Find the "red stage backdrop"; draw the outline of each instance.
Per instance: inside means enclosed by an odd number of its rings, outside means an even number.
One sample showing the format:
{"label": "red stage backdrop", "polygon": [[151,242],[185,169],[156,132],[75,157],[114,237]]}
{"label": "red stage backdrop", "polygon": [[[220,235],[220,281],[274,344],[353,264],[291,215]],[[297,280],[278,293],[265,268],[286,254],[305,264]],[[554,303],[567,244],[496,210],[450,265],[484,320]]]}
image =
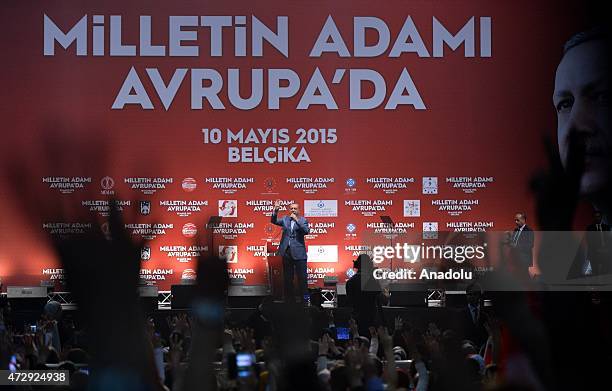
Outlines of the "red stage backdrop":
{"label": "red stage backdrop", "polygon": [[[227,254],[234,284],[266,284],[264,255],[266,239],[278,239],[280,229],[270,224],[273,201],[297,202],[310,222],[309,251],[309,281],[320,285],[325,275],[336,275],[343,282],[351,272],[352,259],[365,250],[364,236],[383,232],[380,216],[391,216],[398,236],[421,231],[485,231],[509,229],[517,209],[532,214],[533,204],[528,187],[529,177],[546,163],[542,153],[542,135],[554,135],[555,115],[551,100],[555,70],[564,40],[581,28],[575,11],[552,1],[332,1],[161,1],[138,2],[110,1],[7,1],[1,14],[2,44],[3,175],[0,230],[0,277],[5,285],[38,285],[41,280],[61,280],[63,273],[44,236],[86,231],[88,211],[102,218],[108,211],[108,197],[118,198],[128,231],[137,239],[145,238],[141,275],[164,290],[188,275],[201,251]],[[207,220],[216,214],[223,218],[211,236]]]}

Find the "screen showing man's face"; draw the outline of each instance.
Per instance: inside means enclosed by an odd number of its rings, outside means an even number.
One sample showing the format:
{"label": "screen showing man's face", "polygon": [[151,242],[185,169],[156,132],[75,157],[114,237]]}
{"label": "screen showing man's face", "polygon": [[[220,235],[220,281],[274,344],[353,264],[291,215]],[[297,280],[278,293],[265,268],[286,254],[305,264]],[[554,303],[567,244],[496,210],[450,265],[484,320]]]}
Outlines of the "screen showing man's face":
{"label": "screen showing man's face", "polygon": [[584,170],[581,182],[580,189],[582,195],[594,194],[601,191],[610,184],[610,175],[612,175],[612,132],[610,128],[609,75],[609,57],[603,40],[594,40],[579,44],[566,52],[557,69],[555,80],[555,90],[553,96],[553,101],[557,114],[557,130],[559,151],[563,164],[567,166],[568,153],[570,148],[570,140],[577,140],[585,145]]}

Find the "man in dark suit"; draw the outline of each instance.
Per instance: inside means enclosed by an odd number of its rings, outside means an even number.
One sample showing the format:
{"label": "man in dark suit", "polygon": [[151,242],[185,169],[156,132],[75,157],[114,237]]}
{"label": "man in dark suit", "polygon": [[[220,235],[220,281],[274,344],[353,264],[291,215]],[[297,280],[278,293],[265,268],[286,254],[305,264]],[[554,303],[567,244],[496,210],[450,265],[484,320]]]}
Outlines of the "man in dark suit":
{"label": "man in dark suit", "polygon": [[525,212],[516,213],[514,221],[516,226],[511,235],[510,240],[510,245],[513,249],[512,253],[516,268],[518,273],[524,277],[529,277],[529,267],[534,265],[533,263],[534,232],[526,223],[527,218]]}
{"label": "man in dark suit", "polygon": [[466,289],[466,298],[467,304],[460,313],[461,331],[464,338],[473,342],[477,350],[481,349],[487,340],[488,334],[485,328],[486,314],[484,313],[483,294],[481,286],[477,283],[471,283]]}
{"label": "man in dark suit", "polygon": [[380,283],[372,277],[373,265],[372,260],[368,254],[361,254],[357,259],[353,261],[353,267],[357,271],[346,283],[346,293],[349,304],[353,309],[353,316],[357,323],[360,335],[365,336],[369,335],[369,326],[377,327],[384,324],[382,305],[385,304]]}
{"label": "man in dark suit", "polygon": [[290,300],[294,295],[294,288],[293,284],[294,274],[297,274],[298,285],[300,300],[306,301],[305,295],[307,294],[307,255],[304,236],[309,233],[309,225],[307,220],[302,215],[300,217],[299,204],[290,204],[290,215],[278,219],[278,211],[280,208],[280,201],[276,201],[274,207],[274,211],[271,217],[271,223],[282,227],[282,236],[279,248],[279,253],[283,258],[284,284],[285,300]]}

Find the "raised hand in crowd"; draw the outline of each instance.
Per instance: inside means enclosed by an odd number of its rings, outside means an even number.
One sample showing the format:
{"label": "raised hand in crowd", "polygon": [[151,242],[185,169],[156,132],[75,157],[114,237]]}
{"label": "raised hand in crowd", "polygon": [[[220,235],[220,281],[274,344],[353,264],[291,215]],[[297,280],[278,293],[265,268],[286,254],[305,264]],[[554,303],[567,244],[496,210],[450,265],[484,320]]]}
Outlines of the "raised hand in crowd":
{"label": "raised hand in crowd", "polygon": [[212,365],[217,347],[222,345],[223,340],[224,308],[224,300],[229,282],[226,260],[218,257],[199,257],[198,264],[196,290],[197,294],[192,305],[193,321],[191,325],[192,338],[190,360],[184,374],[177,374],[174,389],[181,390],[192,390],[202,388],[209,390],[217,389],[217,385]]}
{"label": "raised hand in crowd", "polygon": [[384,374],[385,379],[389,389],[394,390],[397,384],[397,372],[395,362],[395,358],[393,352],[393,343],[392,338],[385,327],[380,326],[377,331],[377,334],[384,352],[384,356],[386,360],[386,368]]}
{"label": "raised hand in crowd", "polygon": [[401,316],[396,316],[394,320],[394,330],[402,330],[403,326],[403,318],[402,320]]}
{"label": "raised hand in crowd", "polygon": [[185,313],[167,317],[166,322],[170,331],[180,333],[184,336],[190,336],[191,332],[191,322],[189,316]]}
{"label": "raised hand in crowd", "polygon": [[[486,322],[485,320],[484,326],[489,336],[487,343],[487,348],[491,350],[490,354],[491,358],[491,363],[496,364],[500,364],[501,334],[501,324],[498,318],[493,316],[488,316]],[[488,352],[485,352],[485,356]]]}
{"label": "raised hand in crowd", "polygon": [[242,351],[254,353],[256,349],[254,334],[254,330],[250,328],[239,328],[232,330],[232,335],[236,340]]}
{"label": "raised hand in crowd", "polygon": [[356,321],[354,318],[350,318],[348,322],[349,329],[351,334],[353,337],[354,338],[359,336],[359,329]]}
{"label": "raised hand in crowd", "polygon": [[330,353],[330,339],[331,339],[328,334],[324,334],[318,341],[318,356],[327,355]]}

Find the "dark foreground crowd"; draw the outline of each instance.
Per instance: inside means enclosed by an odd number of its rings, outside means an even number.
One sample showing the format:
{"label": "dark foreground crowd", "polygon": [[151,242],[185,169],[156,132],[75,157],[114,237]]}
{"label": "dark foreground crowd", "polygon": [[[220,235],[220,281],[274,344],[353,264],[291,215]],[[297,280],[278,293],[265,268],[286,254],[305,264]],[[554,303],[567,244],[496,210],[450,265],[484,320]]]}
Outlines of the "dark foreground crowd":
{"label": "dark foreground crowd", "polygon": [[[276,302],[267,297],[248,318],[236,322],[226,305],[228,278],[225,261],[217,258],[200,259],[196,289],[197,293],[190,311],[174,312],[163,320],[145,316],[137,298],[139,251],[120,228],[112,240],[101,236],[57,242],[57,249],[67,273],[69,285],[79,304],[79,311],[62,311],[58,302],[47,303],[38,322],[22,329],[14,320],[16,314],[5,301],[2,305],[0,359],[3,369],[69,370],[70,386],[36,386],[32,389],[117,390],[439,390],[505,390],[608,389],[606,370],[612,361],[610,352],[612,327],[609,296],[605,294],[521,292],[490,293],[494,307],[483,307],[482,293],[477,285],[469,287],[464,307],[458,309],[459,317],[444,329],[432,322],[423,327],[416,327],[417,320],[404,318],[386,319],[374,309],[369,316],[357,302],[352,303],[357,310],[345,320],[334,319],[334,312],[322,307],[321,292],[313,291],[309,305]],[[84,248],[93,249],[90,261],[81,262]],[[113,290],[103,289],[112,270]]]}

